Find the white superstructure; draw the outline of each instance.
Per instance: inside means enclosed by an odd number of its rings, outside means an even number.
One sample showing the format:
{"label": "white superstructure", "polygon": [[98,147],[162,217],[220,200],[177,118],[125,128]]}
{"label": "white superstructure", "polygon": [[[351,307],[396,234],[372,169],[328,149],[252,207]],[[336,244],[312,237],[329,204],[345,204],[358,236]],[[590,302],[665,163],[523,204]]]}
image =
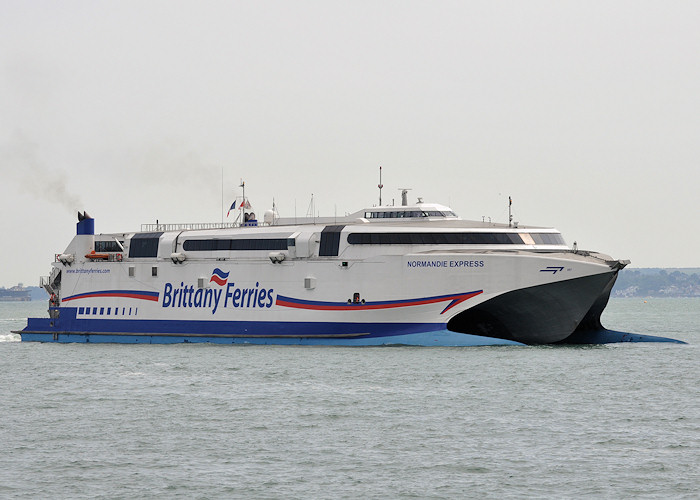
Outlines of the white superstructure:
{"label": "white superstructure", "polygon": [[94,235],[93,219],[81,214],[76,237],[54,263],[51,276],[43,283],[52,296],[51,318],[31,320],[22,334],[28,340],[140,342],[222,342],[365,345],[389,344],[462,345],[501,343],[547,343],[564,341],[574,333],[601,328],[599,319],[619,270],[628,263],[597,253],[570,250],[556,229],[462,220],[448,207],[430,203],[370,207],[344,217],[280,218],[270,210],[259,225],[244,203],[245,222],[233,228],[202,225],[150,225],[138,232]]}

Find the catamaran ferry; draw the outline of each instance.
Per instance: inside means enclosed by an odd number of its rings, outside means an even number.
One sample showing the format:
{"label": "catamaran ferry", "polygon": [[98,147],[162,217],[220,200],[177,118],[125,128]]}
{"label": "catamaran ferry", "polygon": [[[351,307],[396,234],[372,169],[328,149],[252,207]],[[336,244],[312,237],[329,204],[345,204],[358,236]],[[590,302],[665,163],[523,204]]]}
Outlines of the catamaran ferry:
{"label": "catamaran ferry", "polygon": [[343,217],[280,218],[272,209],[258,222],[245,195],[239,205],[240,222],[233,224],[144,225],[139,232],[95,234],[95,220],[85,213],[79,214],[76,235],[63,253],[56,255],[50,276],[41,279],[51,297],[48,318],[30,318],[21,335],[23,341],[145,343],[177,343],[188,342],[362,346],[381,345],[457,346],[507,344],[536,344],[610,341],[599,320],[619,271],[630,262],[598,253],[570,248],[556,229],[521,226],[511,220],[506,224],[463,220],[446,206],[420,201],[411,205],[404,190],[401,206],[373,206]]}

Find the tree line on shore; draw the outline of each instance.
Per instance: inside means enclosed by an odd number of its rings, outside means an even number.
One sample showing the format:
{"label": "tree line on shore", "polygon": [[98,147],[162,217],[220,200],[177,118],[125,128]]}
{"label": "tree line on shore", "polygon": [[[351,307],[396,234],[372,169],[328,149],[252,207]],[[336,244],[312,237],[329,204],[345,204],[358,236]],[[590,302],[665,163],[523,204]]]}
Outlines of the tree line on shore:
{"label": "tree line on shore", "polygon": [[612,297],[700,297],[700,269],[668,269],[651,268],[647,269],[625,269],[620,272],[612,293]]}

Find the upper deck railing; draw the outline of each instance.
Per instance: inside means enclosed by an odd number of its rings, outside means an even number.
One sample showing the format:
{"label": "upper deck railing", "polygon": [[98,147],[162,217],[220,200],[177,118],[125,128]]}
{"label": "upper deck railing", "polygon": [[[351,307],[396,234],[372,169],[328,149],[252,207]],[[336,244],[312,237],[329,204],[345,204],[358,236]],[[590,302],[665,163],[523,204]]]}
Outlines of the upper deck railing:
{"label": "upper deck railing", "polygon": [[241,225],[237,223],[179,223],[177,224],[141,224],[141,232],[162,232],[169,231],[192,230],[196,230],[219,229],[239,227]]}

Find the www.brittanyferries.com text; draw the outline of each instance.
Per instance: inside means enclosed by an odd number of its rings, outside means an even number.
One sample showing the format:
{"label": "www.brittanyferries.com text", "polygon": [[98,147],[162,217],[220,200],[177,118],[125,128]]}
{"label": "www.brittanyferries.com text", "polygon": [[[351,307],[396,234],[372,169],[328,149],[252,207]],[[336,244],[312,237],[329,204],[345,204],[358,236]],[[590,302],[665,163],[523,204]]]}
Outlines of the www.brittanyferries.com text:
{"label": "www.brittanyferries.com text", "polygon": [[70,274],[78,273],[79,274],[95,274],[110,273],[111,269],[69,269],[65,271]]}

